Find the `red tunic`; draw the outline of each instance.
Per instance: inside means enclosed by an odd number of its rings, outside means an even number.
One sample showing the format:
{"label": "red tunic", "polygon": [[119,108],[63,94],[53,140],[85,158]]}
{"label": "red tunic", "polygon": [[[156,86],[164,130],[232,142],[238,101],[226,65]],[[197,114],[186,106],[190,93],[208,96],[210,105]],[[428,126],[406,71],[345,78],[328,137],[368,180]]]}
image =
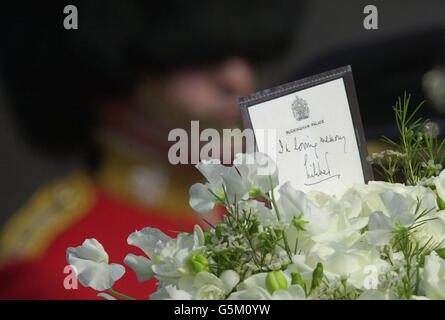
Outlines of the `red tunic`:
{"label": "red tunic", "polygon": [[69,275],[63,272],[67,265],[66,256],[66,249],[71,246],[80,246],[86,238],[95,238],[102,244],[109,256],[110,263],[119,263],[126,267],[126,274],[114,284],[113,289],[137,299],[148,299],[149,295],[156,290],[156,279],[139,283],[133,270],[123,263],[125,256],[129,253],[140,255],[144,254],[140,249],[127,244],[127,238],[133,232],[148,226],[158,228],[167,234],[174,237],[174,231],[184,231],[179,225],[193,228],[194,224],[199,223],[198,214],[193,218],[176,218],[172,220],[171,215],[163,218],[163,213],[140,208],[121,201],[95,186],[92,204],[80,218],[76,220],[52,238],[45,248],[38,256],[6,264],[0,272],[0,299],[103,299],[96,296],[98,292],[90,288],[85,288],[78,282],[78,289],[64,289],[64,279]]}

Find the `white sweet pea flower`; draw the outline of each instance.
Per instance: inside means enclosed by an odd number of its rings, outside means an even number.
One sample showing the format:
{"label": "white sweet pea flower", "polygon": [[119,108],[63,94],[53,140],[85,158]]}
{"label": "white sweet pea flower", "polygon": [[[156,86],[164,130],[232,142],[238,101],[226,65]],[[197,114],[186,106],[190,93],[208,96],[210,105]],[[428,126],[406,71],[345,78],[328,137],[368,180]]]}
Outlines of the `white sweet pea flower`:
{"label": "white sweet pea flower", "polygon": [[439,175],[439,176],[435,178],[434,183],[436,187],[436,190],[440,198],[445,201],[445,170],[443,170]]}
{"label": "white sweet pea flower", "polygon": [[384,204],[389,216],[388,216],[381,212],[375,212],[371,214],[369,218],[368,229],[365,234],[370,242],[375,245],[384,245],[388,243],[392,237],[395,230],[400,227],[404,227],[406,228],[412,225],[415,221],[415,216],[410,210],[407,199],[401,195],[390,191],[386,191],[380,195],[381,199]]}
{"label": "white sweet pea flower", "polygon": [[257,286],[253,286],[251,287],[247,287],[242,290],[237,291],[231,294],[227,299],[228,300],[272,300],[272,298],[265,288]]}
{"label": "white sweet pea flower", "polygon": [[[373,282],[381,272],[389,267],[388,263],[380,258],[380,253],[371,245],[364,242],[358,242],[351,244],[342,244],[334,242],[328,243],[316,243],[311,249],[304,259],[293,258],[293,264],[297,265],[300,270],[304,270],[304,265],[310,267],[306,270],[313,270],[320,261],[323,265],[324,273],[328,279],[334,280],[346,276],[349,284],[359,289],[367,289],[367,282]],[[302,274],[303,279],[306,280],[304,274]]]}
{"label": "white sweet pea flower", "polygon": [[218,277],[210,272],[200,272],[193,276],[181,278],[178,283],[178,288],[190,294],[193,300],[217,300],[224,299],[238,283],[240,279],[239,275],[234,270],[226,270]]}
{"label": "white sweet pea flower", "polygon": [[313,236],[312,239],[315,242],[325,242],[325,243],[334,241],[338,243],[351,244],[359,240],[363,237],[360,233],[360,230],[368,224],[368,217],[359,217],[362,209],[362,202],[360,198],[352,194],[346,194],[336,202],[332,201],[323,208],[328,213],[325,218],[329,227],[327,231]]}
{"label": "white sweet pea flower", "polygon": [[[213,190],[208,183],[205,184],[197,183],[191,186],[189,192],[190,200],[189,198],[189,203],[192,209],[200,213],[207,213],[211,211],[215,206],[216,202],[215,197],[209,190]],[[221,198],[224,195],[220,194]]]}
{"label": "white sweet pea flower", "polygon": [[81,246],[75,247],[70,247],[67,249],[66,258],[69,264],[74,267],[78,279],[83,286],[92,288],[98,291],[103,291],[111,288],[117,280],[118,280],[125,274],[125,269],[122,265],[116,264],[109,264],[109,258],[102,245],[95,239],[86,239]]}
{"label": "white sweet pea flower", "polygon": [[[418,185],[414,186],[409,186],[406,188],[406,192],[402,194],[407,198],[410,209],[414,211],[416,206],[419,205],[419,213],[425,211],[437,211],[438,209],[437,200],[437,196],[431,188]],[[417,202],[420,201],[420,203]]]}
{"label": "white sweet pea flower", "polygon": [[404,194],[407,188],[404,184],[396,183],[391,183],[380,181],[371,181],[366,184],[357,184],[347,190],[345,194],[353,194],[359,197],[362,201],[362,209],[361,216],[368,217],[372,213],[376,211],[380,211],[386,213],[386,209],[381,199],[380,194],[388,191],[392,191],[400,194]]}
{"label": "white sweet pea flower", "polygon": [[210,272],[200,272],[193,276],[186,276],[178,280],[177,286],[169,285],[162,287],[155,293],[150,296],[150,299],[155,300],[167,300],[171,299],[175,300],[179,299],[184,300],[217,300],[224,299],[238,283],[240,279],[239,275],[234,270],[226,270],[218,277]]}
{"label": "white sweet pea flower", "polygon": [[217,202],[215,195],[223,199],[224,197],[224,188],[223,190],[224,181],[222,178],[222,174],[228,170],[229,168],[222,165],[218,159],[213,159],[209,160],[203,160],[195,166],[208,181],[206,184],[198,183],[192,185],[189,191],[190,196],[189,203],[194,210],[200,213],[207,213],[212,210]]}
{"label": "white sweet pea flower", "polygon": [[271,190],[270,177],[274,186],[278,186],[278,170],[273,160],[265,154],[257,153],[247,154],[237,154],[231,167],[222,166],[220,161],[216,159],[201,161],[196,167],[204,176],[209,182],[204,184],[200,183],[193,184],[189,192],[190,196],[189,205],[196,211],[200,213],[207,213],[213,209],[216,204],[231,204],[240,200],[244,200],[248,199],[251,192],[256,195],[260,193],[266,193]]}
{"label": "white sweet pea flower", "polygon": [[430,219],[422,225],[416,229],[416,233],[414,235],[421,245],[425,245],[429,241],[433,240],[435,244],[436,243],[440,243],[442,247],[445,247],[445,210],[441,210],[441,211],[429,213],[427,218]]}
{"label": "white sweet pea flower", "polygon": [[[305,193],[302,192],[293,188],[288,181],[279,188],[279,197],[277,204],[281,217],[281,224],[285,223],[289,226],[286,232],[288,237],[288,241],[292,246],[296,243],[298,237],[298,247],[306,251],[313,245],[313,241],[311,237],[326,233],[330,228],[328,219],[329,213],[310,202],[306,197]],[[302,232],[295,227],[291,222],[296,218],[301,221],[304,221],[304,225],[302,226],[305,231]]]}
{"label": "white sweet pea flower", "polygon": [[204,244],[204,235],[202,229],[196,224],[193,234],[180,233],[176,239],[171,238],[155,228],[145,228],[130,235],[127,240],[128,244],[139,247],[149,258],[128,254],[125,259],[124,262],[136,272],[139,281],[144,281],[155,277],[160,280],[176,281],[183,276],[194,273],[190,260],[194,254],[202,251]]}
{"label": "white sweet pea flower", "polygon": [[249,185],[249,191],[257,189],[263,193],[268,193],[271,189],[271,183],[270,179],[272,179],[272,183],[275,188],[279,184],[278,177],[278,170],[276,165],[272,158],[271,158],[266,154],[258,152],[243,154],[242,153],[236,154],[233,163],[239,172],[243,179],[247,181]]}
{"label": "white sweet pea flower", "polygon": [[337,199],[334,197],[323,192],[314,190],[306,193],[306,196],[309,201],[320,208],[324,209],[328,209],[335,205],[337,203]]}
{"label": "white sweet pea flower", "polygon": [[379,211],[389,216],[387,209],[380,196],[382,193],[390,191],[397,193],[405,197],[408,202],[408,206],[412,211],[418,204],[418,200],[420,200],[420,211],[433,209],[437,208],[436,197],[433,191],[429,188],[421,186],[405,186],[404,184],[396,183],[391,183],[380,181],[371,181],[367,184],[355,185],[344,193],[346,194],[356,194],[362,201],[362,211],[360,215],[364,217],[367,217],[374,212]]}
{"label": "white sweet pea flower", "polygon": [[287,283],[287,288],[281,290],[277,290],[271,293],[266,284],[268,273],[259,273],[251,276],[238,285],[237,290],[230,295],[227,299],[230,300],[305,300],[306,296],[303,289],[298,285],[291,285],[291,279],[285,272],[282,273]]}
{"label": "white sweet pea flower", "polygon": [[423,277],[421,284],[427,298],[437,300],[441,300],[445,299],[445,260],[441,258],[434,251],[430,255],[425,258]]}
{"label": "white sweet pea flower", "polygon": [[224,182],[227,199],[230,204],[237,202],[241,200],[247,200],[249,197],[249,193],[251,189],[251,185],[249,181],[243,176],[241,174],[235,166],[226,168],[228,169],[225,172],[221,174],[221,176]]}
{"label": "white sweet pea flower", "polygon": [[309,222],[306,226],[308,230],[315,234],[319,234],[329,229],[329,227],[326,221],[327,213],[307,200],[305,193],[295,189],[291,186],[290,182],[287,182],[279,188],[279,198],[277,203],[281,216],[282,221],[290,224],[293,218],[302,215],[301,218]]}
{"label": "white sweet pea flower", "polygon": [[266,206],[264,202],[262,202],[255,200],[247,200],[238,203],[238,209],[242,212],[246,212],[251,214],[256,217],[260,222],[262,226],[268,226],[272,225],[273,226],[278,225],[277,217],[274,211]]}
{"label": "white sweet pea flower", "polygon": [[218,204],[226,205],[226,202],[231,203],[239,200],[248,198],[251,184],[246,178],[241,176],[240,173],[235,166],[227,167],[221,164],[219,160],[215,159],[210,160],[202,160],[196,167],[204,176],[209,181],[205,184],[197,183],[192,186],[189,191],[190,198],[189,201],[190,206],[196,211],[200,213],[208,213]]}
{"label": "white sweet pea flower", "polygon": [[150,300],[190,300],[192,299],[191,295],[187,292],[179,289],[174,285],[168,284],[170,285],[163,286],[158,288],[158,290],[154,293],[149,296]]}

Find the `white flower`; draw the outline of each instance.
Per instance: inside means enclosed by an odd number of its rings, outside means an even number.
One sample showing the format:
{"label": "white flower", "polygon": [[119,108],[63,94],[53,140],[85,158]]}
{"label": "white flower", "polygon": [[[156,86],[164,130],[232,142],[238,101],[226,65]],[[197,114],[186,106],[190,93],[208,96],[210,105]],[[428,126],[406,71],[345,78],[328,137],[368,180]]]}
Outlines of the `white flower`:
{"label": "white flower", "polygon": [[407,199],[401,195],[390,191],[380,194],[381,199],[384,204],[389,216],[388,216],[381,212],[374,212],[369,216],[368,230],[365,234],[370,242],[375,245],[383,245],[388,244],[393,235],[392,233],[400,226],[406,228],[412,225],[415,221],[415,215],[410,212]]}
{"label": "white flower", "polygon": [[[303,212],[302,219],[309,222],[305,227],[307,231],[298,235],[299,239],[299,248],[308,251],[313,243],[320,242],[329,242],[333,241],[346,244],[350,244],[363,238],[359,231],[368,224],[368,217],[361,217],[362,207],[362,201],[356,194],[350,193],[345,194],[338,200],[335,198],[318,191],[313,191],[307,194],[300,192],[285,184],[280,191],[280,198],[278,202],[283,215],[288,216],[287,220],[293,216],[288,213],[297,212]],[[288,236],[291,242],[294,242],[296,230],[290,227]]]}
{"label": "white flower", "polygon": [[437,208],[436,199],[433,191],[429,188],[421,186],[405,186],[404,184],[396,183],[391,183],[380,181],[371,181],[367,184],[357,184],[345,192],[345,194],[353,194],[358,196],[362,202],[362,211],[360,215],[367,218],[372,212],[380,211],[387,215],[389,215],[380,195],[385,192],[390,191],[397,193],[405,197],[408,202],[408,206],[412,211],[417,205],[419,200],[421,200],[420,207],[420,211],[433,209]]}
{"label": "white flower", "polygon": [[360,198],[352,194],[346,194],[336,202],[332,201],[323,208],[328,213],[325,218],[328,224],[329,228],[326,232],[314,235],[311,239],[315,242],[325,242],[325,243],[334,241],[339,243],[350,244],[360,240],[362,236],[359,231],[368,224],[368,217],[359,217],[362,210],[362,202]]}
{"label": "white flower", "polygon": [[81,284],[87,287],[91,287],[98,291],[103,291],[112,287],[116,281],[120,279],[125,274],[125,269],[122,265],[116,264],[109,264],[109,258],[102,245],[95,239],[86,239],[81,246],[75,247],[70,247],[67,249],[66,258],[69,264],[74,267],[77,277]]}
{"label": "white flower", "polygon": [[369,216],[372,212],[379,211],[384,211],[385,209],[380,197],[380,194],[386,191],[392,191],[397,193],[402,194],[406,193],[408,187],[403,184],[397,183],[390,183],[382,181],[369,181],[368,184],[357,184],[355,185],[345,192],[345,194],[354,194],[358,196],[363,202],[363,209],[362,216]]}
{"label": "white flower", "polygon": [[201,183],[197,183],[192,186],[189,191],[190,196],[189,203],[194,210],[200,213],[207,213],[213,209],[216,204],[220,204],[233,203],[234,201],[248,198],[251,185],[246,177],[242,177],[235,166],[227,167],[221,164],[219,160],[215,159],[210,160],[204,160],[195,166],[201,172],[208,182],[204,184]]}
{"label": "white flower", "polygon": [[433,240],[435,244],[436,243],[441,244],[441,247],[445,247],[445,209],[437,212],[431,212],[427,217],[429,220],[422,225],[416,229],[416,233],[414,235],[421,245],[425,245],[429,241]]}
{"label": "white flower", "polygon": [[178,285],[179,288],[189,293],[194,300],[217,300],[225,298],[239,282],[240,278],[236,272],[232,270],[225,270],[219,278],[213,274],[208,272],[200,272],[193,277],[185,277],[180,279]]}
{"label": "white flower", "polygon": [[150,300],[191,300],[191,296],[188,292],[179,289],[174,285],[168,284],[170,285],[162,286],[164,287],[159,287],[158,290],[154,293],[150,295]]}
{"label": "white flower", "polygon": [[251,183],[245,178],[247,177],[242,176],[235,166],[226,168],[228,169],[225,172],[221,174],[221,176],[224,182],[226,195],[227,199],[227,202],[231,204],[240,200],[245,200],[249,198],[249,193],[251,189]]}
{"label": "white flower", "polygon": [[288,289],[284,290],[278,290],[270,294],[266,287],[266,283],[267,273],[259,273],[251,276],[238,285],[237,290],[230,295],[227,299],[230,300],[302,300],[306,299],[304,291],[299,285],[291,285],[291,279],[287,274],[283,272],[288,284]]}
{"label": "white flower", "polygon": [[242,212],[247,212],[247,213],[257,217],[263,227],[264,226],[273,225],[273,226],[278,225],[277,217],[274,211],[266,206],[264,202],[262,202],[255,200],[247,200],[238,203],[238,209]]}
{"label": "white flower", "polygon": [[337,202],[336,198],[323,192],[314,190],[306,193],[306,195],[307,199],[320,208],[324,209],[329,208],[337,203]]}
{"label": "white flower", "polygon": [[445,300],[445,260],[441,258],[434,251],[430,255],[425,258],[424,270],[423,274],[422,287],[424,291],[427,298],[438,300],[438,299]]}
{"label": "white flower", "polygon": [[441,199],[445,201],[445,171],[444,169],[434,181],[434,183],[436,187],[437,192]]}
{"label": "white flower", "polygon": [[[437,195],[429,187],[425,187],[418,185],[414,186],[408,186],[405,193],[403,195],[407,198],[410,210],[414,210],[414,209],[419,203],[419,213],[425,211],[438,210],[437,199]],[[420,203],[417,202],[420,200]]]}
{"label": "white flower", "polygon": [[[306,264],[306,272],[315,268],[318,262],[322,262],[323,266],[324,274],[331,280],[337,279],[346,276],[349,284],[359,289],[366,289],[368,281],[372,280],[378,276],[381,272],[389,267],[388,263],[380,258],[380,253],[372,245],[362,242],[358,242],[351,244],[342,244],[334,242],[328,243],[316,243],[306,255],[304,259],[293,257],[293,262],[300,270],[304,270]],[[302,274],[304,281],[306,275]]]}
{"label": "white flower", "polygon": [[257,153],[247,154],[237,154],[231,167],[222,166],[220,161],[216,159],[202,161],[196,167],[204,176],[209,181],[205,184],[199,183],[192,185],[189,192],[190,196],[189,205],[196,211],[200,213],[206,213],[212,210],[217,203],[222,204],[231,204],[242,199],[247,200],[251,191],[261,192],[265,193],[271,190],[270,177],[274,186],[278,185],[278,171],[276,165],[270,157],[265,154]]}
{"label": "white flower", "polygon": [[207,213],[213,209],[216,203],[215,195],[221,198],[225,197],[223,187],[224,182],[221,175],[229,169],[222,165],[218,159],[214,159],[210,160],[203,160],[195,166],[208,181],[206,184],[198,183],[192,185],[189,192],[190,196],[189,203],[194,210],[200,213]]}
{"label": "white flower", "polygon": [[126,255],[124,262],[136,272],[139,281],[144,281],[155,277],[160,280],[167,280],[174,281],[185,275],[194,273],[189,263],[190,257],[195,253],[201,251],[204,245],[204,235],[202,229],[196,224],[193,234],[180,233],[176,239],[171,238],[155,228],[145,228],[130,235],[127,240],[128,244],[139,247],[150,259],[143,256],[138,256],[131,254]]}
{"label": "white flower", "polygon": [[274,161],[266,154],[258,152],[253,153],[241,154],[243,153],[236,154],[233,163],[243,178],[248,181],[250,187],[255,188],[264,193],[271,191],[271,181],[274,187],[278,186],[278,170]]}
{"label": "white flower", "polygon": [[163,287],[155,293],[150,296],[150,299],[155,300],[171,299],[194,300],[217,300],[224,299],[238,283],[240,279],[239,275],[234,270],[225,270],[220,276],[219,278],[213,274],[208,272],[200,272],[193,276],[187,276],[179,279],[177,287],[170,285]]}
{"label": "white flower", "polygon": [[287,182],[279,188],[279,194],[280,196],[277,202],[282,221],[290,224],[293,218],[302,215],[302,219],[309,222],[306,226],[308,230],[315,234],[319,234],[325,231],[329,228],[328,224],[326,220],[327,213],[307,200],[305,193],[295,189],[291,186],[290,182]]}
{"label": "white flower", "polygon": [[[207,213],[211,211],[215,206],[216,202],[215,197],[209,190],[213,190],[208,183],[205,184],[197,183],[192,185],[189,191],[189,197],[190,195],[189,203],[192,208],[196,211],[200,213]],[[218,195],[222,197],[224,195],[220,194]]]}

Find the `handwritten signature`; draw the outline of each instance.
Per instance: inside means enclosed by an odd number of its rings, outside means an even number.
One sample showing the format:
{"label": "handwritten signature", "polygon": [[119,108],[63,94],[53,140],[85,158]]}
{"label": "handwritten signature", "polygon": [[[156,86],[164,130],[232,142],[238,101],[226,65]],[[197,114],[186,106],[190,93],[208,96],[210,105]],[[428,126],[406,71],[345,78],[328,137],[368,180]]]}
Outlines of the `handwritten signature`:
{"label": "handwritten signature", "polygon": [[304,161],[304,165],[307,179],[316,179],[316,181],[308,183],[305,182],[304,185],[308,186],[315,185],[333,178],[337,178],[340,179],[341,175],[339,174],[332,175],[329,165],[328,158],[328,152],[325,152],[324,158],[325,162],[324,167],[320,162],[317,156],[317,160],[313,161],[309,161],[307,153],[305,154]]}
{"label": "handwritten signature", "polygon": [[[346,147],[347,140],[346,136],[337,134],[329,134],[320,136],[312,141],[308,135],[305,139],[297,139],[296,135],[290,141],[286,139],[278,139],[278,153],[283,154],[283,153],[300,152],[304,152],[304,165],[307,181],[303,184],[307,186],[315,185],[334,178],[340,179],[341,175],[339,174],[333,174],[329,165],[328,156],[328,152],[324,152],[324,156],[320,160],[319,153],[322,145],[336,143],[338,142],[343,144],[343,152],[347,154]],[[310,160],[309,156],[312,152],[314,155],[313,160]]]}

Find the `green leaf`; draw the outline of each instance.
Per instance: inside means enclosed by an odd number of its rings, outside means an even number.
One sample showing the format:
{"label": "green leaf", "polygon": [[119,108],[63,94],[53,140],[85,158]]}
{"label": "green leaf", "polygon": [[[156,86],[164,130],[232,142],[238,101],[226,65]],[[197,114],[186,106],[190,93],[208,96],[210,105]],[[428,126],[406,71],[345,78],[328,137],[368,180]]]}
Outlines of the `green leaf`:
{"label": "green leaf", "polygon": [[306,229],[304,227],[305,224],[309,223],[309,222],[302,219],[301,218],[303,214],[301,214],[297,217],[294,217],[292,220],[292,225],[298,230],[302,231],[306,231]]}
{"label": "green leaf", "polygon": [[311,290],[312,290],[319,286],[323,277],[323,267],[322,263],[319,262],[314,270],[312,275],[312,279]]}
{"label": "green leaf", "polygon": [[443,259],[445,259],[445,248],[443,248],[435,250],[436,253]]}
{"label": "green leaf", "polygon": [[437,199],[437,204],[440,210],[444,210],[445,208],[445,203],[443,199],[440,199],[442,198],[438,196]]}

